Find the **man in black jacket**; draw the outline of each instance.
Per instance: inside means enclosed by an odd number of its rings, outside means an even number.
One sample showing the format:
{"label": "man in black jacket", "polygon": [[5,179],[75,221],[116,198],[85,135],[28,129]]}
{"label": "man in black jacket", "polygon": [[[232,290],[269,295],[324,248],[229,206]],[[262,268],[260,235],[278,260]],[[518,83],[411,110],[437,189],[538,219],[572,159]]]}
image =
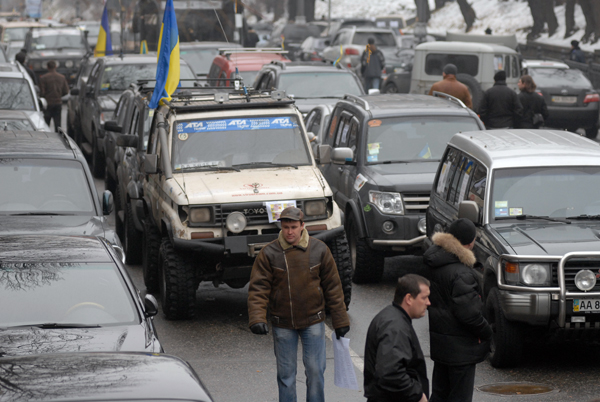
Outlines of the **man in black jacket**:
{"label": "man in black jacket", "polygon": [[429,385],[424,357],[418,338],[412,326],[412,319],[417,319],[424,316],[429,305],[429,281],[421,276],[413,274],[408,274],[398,279],[393,303],[382,310],[372,321],[368,329],[365,350],[364,375],[364,383],[365,395],[369,402],[426,402],[429,394]]}
{"label": "man in black jacket", "polygon": [[509,88],[506,83],[506,71],[500,70],[494,76],[494,85],[485,92],[479,110],[480,117],[487,129],[513,128],[520,121],[522,113],[522,106],[517,96],[516,92]]}
{"label": "man in black jacket", "polygon": [[431,402],[472,402],[476,364],[484,360],[489,352],[489,341],[493,332],[491,327],[483,316],[483,306],[479,284],[473,270],[476,259],[472,251],[476,236],[476,226],[468,219],[458,219],[449,226],[446,233],[435,233],[432,237],[433,245],[424,253],[425,275],[431,282],[431,306],[429,310],[430,352],[434,364]]}

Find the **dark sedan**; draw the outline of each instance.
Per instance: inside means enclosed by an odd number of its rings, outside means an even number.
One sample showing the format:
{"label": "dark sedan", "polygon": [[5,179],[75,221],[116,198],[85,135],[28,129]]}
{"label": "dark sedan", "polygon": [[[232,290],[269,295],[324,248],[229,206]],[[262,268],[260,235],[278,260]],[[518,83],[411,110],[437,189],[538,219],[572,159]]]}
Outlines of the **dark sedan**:
{"label": "dark sedan", "polygon": [[102,238],[82,236],[17,235],[0,237],[0,356],[12,356],[45,353],[95,351],[130,351],[163,352],[156,334],[152,318],[158,311],[156,300],[150,294],[143,300],[135,287],[119,257],[108,242]]}

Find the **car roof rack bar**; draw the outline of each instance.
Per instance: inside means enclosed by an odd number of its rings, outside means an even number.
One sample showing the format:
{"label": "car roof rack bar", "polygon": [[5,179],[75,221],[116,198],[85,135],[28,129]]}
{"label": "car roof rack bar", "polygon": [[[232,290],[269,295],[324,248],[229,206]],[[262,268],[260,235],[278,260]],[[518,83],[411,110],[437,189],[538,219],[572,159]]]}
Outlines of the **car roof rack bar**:
{"label": "car roof rack bar", "polygon": [[70,140],[70,138],[67,134],[62,128],[63,127],[59,127],[58,130],[58,131],[61,136],[66,142],[69,147],[73,152],[75,157],[76,157],[75,152],[76,151],[73,145]]}
{"label": "car roof rack bar", "polygon": [[368,101],[358,96],[350,94],[345,94],[343,98],[344,100],[348,100],[362,105],[365,110],[370,110],[369,104]]}
{"label": "car roof rack bar", "polygon": [[435,97],[442,98],[450,101],[456,103],[463,108],[467,108],[465,104],[459,99],[451,95],[442,92],[434,91],[433,90],[432,95]]}
{"label": "car roof rack bar", "polygon": [[218,50],[220,55],[228,55],[236,53],[272,53],[285,54],[289,53],[289,52],[280,48],[219,48]]}

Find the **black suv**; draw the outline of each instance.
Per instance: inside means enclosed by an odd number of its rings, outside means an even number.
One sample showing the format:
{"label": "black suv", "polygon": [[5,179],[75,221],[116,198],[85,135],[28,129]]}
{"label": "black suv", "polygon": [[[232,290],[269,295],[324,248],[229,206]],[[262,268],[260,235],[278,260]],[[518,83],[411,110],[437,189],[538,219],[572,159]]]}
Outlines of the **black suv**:
{"label": "black suv", "polygon": [[67,101],[67,134],[77,141],[81,137],[80,135],[76,138],[77,133],[81,133],[80,104],[79,95],[83,93],[86,83],[96,59],[91,52],[89,53],[81,60],[79,69],[70,91],[70,95]]}
{"label": "black suv", "polygon": [[401,253],[421,253],[425,232],[425,214],[436,169],[449,139],[457,132],[482,129],[483,125],[475,113],[463,105],[458,99],[442,94],[438,97],[423,95],[385,94],[386,95],[345,96],[343,100],[338,102],[331,115],[329,126],[319,147],[320,167],[334,194],[334,199],[345,214],[345,225],[352,255],[353,279],[355,283],[375,282],[380,280],[383,274],[385,256]]}
{"label": "black suv", "polygon": [[55,234],[100,236],[106,238],[120,255],[123,256],[120,240],[114,231],[110,229],[105,215],[109,215],[114,207],[111,191],[104,191],[101,204],[85,158],[73,140],[60,129],[60,133],[33,131],[0,131],[0,189],[0,233],[21,234]]}
{"label": "black suv", "polygon": [[352,72],[340,64],[335,66],[321,62],[289,62],[273,61],[269,64],[264,65],[257,75],[253,87],[260,91],[285,90],[286,94],[295,99],[296,106],[305,115],[316,106],[322,104],[334,104],[346,94],[357,95],[364,95],[363,87],[358,77]]}

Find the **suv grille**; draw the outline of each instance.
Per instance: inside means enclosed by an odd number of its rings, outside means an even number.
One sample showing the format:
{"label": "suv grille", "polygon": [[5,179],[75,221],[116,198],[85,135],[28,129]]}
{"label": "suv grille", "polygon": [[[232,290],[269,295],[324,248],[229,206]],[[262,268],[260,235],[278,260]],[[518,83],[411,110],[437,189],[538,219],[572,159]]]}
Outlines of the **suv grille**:
{"label": "suv grille", "polygon": [[[598,275],[600,267],[600,260],[592,260],[584,259],[586,260],[570,259],[565,266],[565,283],[567,291],[577,292],[581,292],[575,285],[574,280],[577,273],[582,270],[587,269]],[[552,264],[553,276],[553,284],[558,287],[557,264]],[[600,281],[598,281],[595,287],[590,292],[600,292]]]}
{"label": "suv grille", "polygon": [[403,200],[405,205],[406,213],[409,214],[424,214],[428,206],[431,194],[427,193],[407,194],[403,193]]}
{"label": "suv grille", "polygon": [[[215,205],[215,224],[219,226],[224,225],[229,214],[236,211],[244,214],[248,222],[248,226],[269,224],[267,209],[262,202],[257,203],[231,204]],[[304,200],[296,200],[297,208],[304,209]]]}

